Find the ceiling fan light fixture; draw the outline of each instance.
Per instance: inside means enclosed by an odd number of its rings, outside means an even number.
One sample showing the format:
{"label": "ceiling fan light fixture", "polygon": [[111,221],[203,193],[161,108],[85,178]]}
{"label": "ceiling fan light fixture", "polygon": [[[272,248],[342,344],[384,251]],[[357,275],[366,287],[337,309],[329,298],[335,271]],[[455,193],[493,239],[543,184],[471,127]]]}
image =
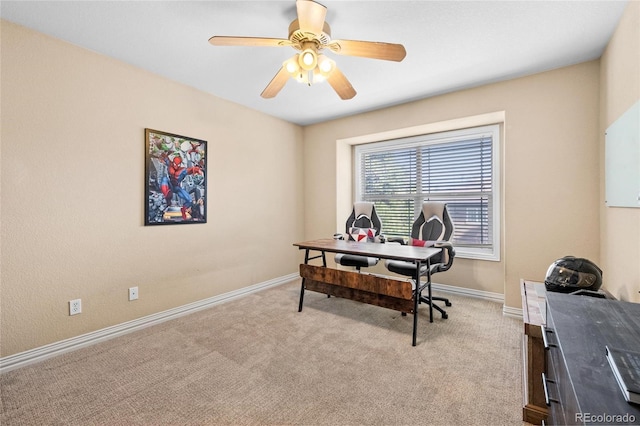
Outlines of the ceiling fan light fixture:
{"label": "ceiling fan light fixture", "polygon": [[303,61],[306,66],[309,67],[313,64],[314,60],[313,53],[311,52],[306,52],[303,56]]}
{"label": "ceiling fan light fixture", "polygon": [[325,81],[326,79],[326,74],[321,71],[319,67],[317,67],[312,71],[313,77],[313,83],[320,83]]}
{"label": "ceiling fan light fixture", "polygon": [[335,62],[326,56],[324,55],[318,55],[318,68],[320,72],[323,77],[327,77],[335,67]]}
{"label": "ceiling fan light fixture", "polygon": [[298,59],[299,64],[301,68],[307,71],[313,70],[317,66],[318,58],[316,52],[311,48],[307,48],[300,53]]}
{"label": "ceiling fan light fixture", "polygon": [[299,73],[300,68],[298,64],[298,55],[297,55],[292,58],[284,62],[283,66],[284,65],[288,73],[294,76]]}

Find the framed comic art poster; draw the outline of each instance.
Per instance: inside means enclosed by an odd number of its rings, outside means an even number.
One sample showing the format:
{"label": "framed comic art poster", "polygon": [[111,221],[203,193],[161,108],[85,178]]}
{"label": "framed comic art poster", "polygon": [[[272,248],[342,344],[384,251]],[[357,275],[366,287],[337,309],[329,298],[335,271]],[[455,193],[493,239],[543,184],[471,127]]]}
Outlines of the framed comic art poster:
{"label": "framed comic art poster", "polygon": [[202,140],[145,128],[146,150],[145,187],[145,225],[160,225],[206,223],[207,219],[206,177],[207,165],[207,142]]}

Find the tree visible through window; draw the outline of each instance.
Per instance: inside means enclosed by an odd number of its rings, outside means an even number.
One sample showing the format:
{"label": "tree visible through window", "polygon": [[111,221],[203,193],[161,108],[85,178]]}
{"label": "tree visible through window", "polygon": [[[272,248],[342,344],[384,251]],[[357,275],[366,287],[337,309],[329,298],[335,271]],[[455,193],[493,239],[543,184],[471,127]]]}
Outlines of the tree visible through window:
{"label": "tree visible through window", "polygon": [[419,214],[423,201],[429,200],[446,202],[455,228],[453,240],[457,250],[468,251],[473,257],[473,252],[493,255],[497,231],[494,220],[498,213],[496,196],[497,166],[494,159],[499,135],[498,125],[427,135],[363,145],[356,147],[356,179],[358,200],[375,202],[377,212],[383,221],[383,232],[387,235],[409,236],[414,218]]}

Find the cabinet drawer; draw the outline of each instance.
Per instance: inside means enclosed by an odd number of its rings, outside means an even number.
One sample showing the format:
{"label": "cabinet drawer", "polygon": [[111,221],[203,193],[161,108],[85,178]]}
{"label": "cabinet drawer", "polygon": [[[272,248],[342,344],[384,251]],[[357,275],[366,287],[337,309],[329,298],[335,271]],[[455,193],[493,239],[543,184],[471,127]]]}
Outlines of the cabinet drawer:
{"label": "cabinet drawer", "polygon": [[561,388],[563,382],[562,378],[561,354],[560,349],[557,345],[553,329],[548,326],[543,329],[543,337],[546,356],[546,370],[542,377],[545,399],[549,412],[548,418],[546,423],[550,425],[562,425],[567,423],[565,420],[565,412]]}

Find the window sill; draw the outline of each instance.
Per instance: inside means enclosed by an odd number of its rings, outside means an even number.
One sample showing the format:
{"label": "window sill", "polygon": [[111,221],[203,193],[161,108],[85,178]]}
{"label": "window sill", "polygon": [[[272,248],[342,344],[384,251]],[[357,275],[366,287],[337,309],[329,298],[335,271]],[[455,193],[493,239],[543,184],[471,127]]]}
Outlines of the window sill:
{"label": "window sill", "polygon": [[456,247],[456,257],[474,260],[491,261],[499,262],[501,257],[492,250],[478,250],[459,248]]}

